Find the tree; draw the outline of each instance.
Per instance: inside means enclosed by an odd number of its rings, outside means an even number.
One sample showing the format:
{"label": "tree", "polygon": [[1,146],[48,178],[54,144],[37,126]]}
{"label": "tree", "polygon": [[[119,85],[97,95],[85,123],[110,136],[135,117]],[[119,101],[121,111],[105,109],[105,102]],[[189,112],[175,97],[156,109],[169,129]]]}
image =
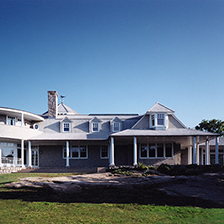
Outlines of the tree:
{"label": "tree", "polygon": [[196,126],[195,127],[196,130],[206,131],[208,132],[217,133],[223,136],[224,136],[224,121],[215,119],[210,120],[206,120],[204,119]]}

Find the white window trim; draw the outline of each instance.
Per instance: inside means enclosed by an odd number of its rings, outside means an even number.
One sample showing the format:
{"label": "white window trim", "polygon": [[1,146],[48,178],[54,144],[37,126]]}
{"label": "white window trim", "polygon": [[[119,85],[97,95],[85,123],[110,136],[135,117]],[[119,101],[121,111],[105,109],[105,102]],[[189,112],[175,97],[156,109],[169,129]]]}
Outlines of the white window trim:
{"label": "white window trim", "polygon": [[[70,133],[71,131],[71,123],[65,122],[62,123],[63,132],[66,133]],[[65,129],[64,125],[67,124],[69,125],[68,129],[69,127],[69,131],[65,131]]]}
{"label": "white window trim", "polygon": [[[70,147],[69,150],[69,159],[88,159],[88,146],[86,145],[76,145],[74,146],[74,145]],[[72,149],[73,147],[78,147],[78,157],[72,157]],[[82,157],[80,156],[81,152],[80,151],[80,147],[82,147],[85,146],[86,148],[86,157]],[[64,152],[66,149],[66,148],[64,145],[62,152],[63,156],[62,154],[63,159],[66,159],[65,155],[64,157]]]}
{"label": "white window trim", "polygon": [[[119,132],[121,129],[121,123],[119,122],[113,122],[113,132]],[[119,125],[119,129],[117,130],[114,129],[114,127],[115,123]]]}
{"label": "white window trim", "polygon": [[[157,142],[159,143],[139,143],[139,158],[142,159],[170,159],[174,157],[174,143],[168,142],[163,143]],[[155,144],[155,157],[149,157],[149,144]],[[166,150],[165,145],[167,144],[171,144],[172,146],[172,155],[171,157],[167,157],[166,154]],[[142,157],[141,154],[141,144],[147,144],[147,157]],[[158,157],[157,144],[163,144],[163,155],[165,156],[161,157]]]}
{"label": "white window trim", "polygon": [[[100,147],[100,159],[109,159],[109,152],[109,147],[105,145],[104,145]],[[108,156],[106,157],[102,157],[102,151],[103,147],[107,147],[107,154]]]}

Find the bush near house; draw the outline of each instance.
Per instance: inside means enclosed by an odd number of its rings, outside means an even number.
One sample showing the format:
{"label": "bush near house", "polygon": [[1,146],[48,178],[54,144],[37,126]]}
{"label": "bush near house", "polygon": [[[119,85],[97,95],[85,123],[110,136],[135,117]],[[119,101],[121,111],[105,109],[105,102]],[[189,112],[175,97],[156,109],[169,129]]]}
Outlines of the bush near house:
{"label": "bush near house", "polygon": [[224,171],[224,166],[218,165],[219,164],[211,165],[199,165],[195,164],[187,165],[169,165],[164,163],[162,164],[157,168],[154,166],[146,165],[143,163],[139,163],[138,166],[123,166],[115,167],[107,169],[107,172],[112,172],[112,174],[121,174],[125,175],[130,176],[135,172],[133,171],[140,171],[144,172],[143,175],[159,175],[159,173],[169,175],[175,176],[182,175],[199,175],[203,173],[212,172],[219,172]]}
{"label": "bush near house", "polygon": [[159,172],[164,174],[171,175],[199,175],[203,173],[210,172],[217,172],[224,171],[224,167],[220,165],[216,164],[217,165],[198,165],[194,164],[188,165],[173,165],[173,166],[166,164],[161,164],[157,169]]}

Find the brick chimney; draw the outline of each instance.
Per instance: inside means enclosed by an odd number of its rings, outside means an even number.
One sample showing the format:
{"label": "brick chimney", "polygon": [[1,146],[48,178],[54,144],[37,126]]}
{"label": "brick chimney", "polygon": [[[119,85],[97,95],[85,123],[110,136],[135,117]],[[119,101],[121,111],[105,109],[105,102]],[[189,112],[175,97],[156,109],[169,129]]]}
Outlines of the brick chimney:
{"label": "brick chimney", "polygon": [[57,116],[57,110],[58,100],[58,96],[57,91],[48,91],[48,117],[56,118]]}

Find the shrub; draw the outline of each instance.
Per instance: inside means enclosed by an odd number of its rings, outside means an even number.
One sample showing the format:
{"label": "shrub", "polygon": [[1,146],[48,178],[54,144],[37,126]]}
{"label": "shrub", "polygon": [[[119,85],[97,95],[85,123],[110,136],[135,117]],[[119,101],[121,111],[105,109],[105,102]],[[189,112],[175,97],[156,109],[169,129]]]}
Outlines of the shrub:
{"label": "shrub", "polygon": [[162,173],[169,174],[170,170],[171,170],[171,166],[167,164],[165,164],[164,163],[160,165],[157,169],[158,171]]}

